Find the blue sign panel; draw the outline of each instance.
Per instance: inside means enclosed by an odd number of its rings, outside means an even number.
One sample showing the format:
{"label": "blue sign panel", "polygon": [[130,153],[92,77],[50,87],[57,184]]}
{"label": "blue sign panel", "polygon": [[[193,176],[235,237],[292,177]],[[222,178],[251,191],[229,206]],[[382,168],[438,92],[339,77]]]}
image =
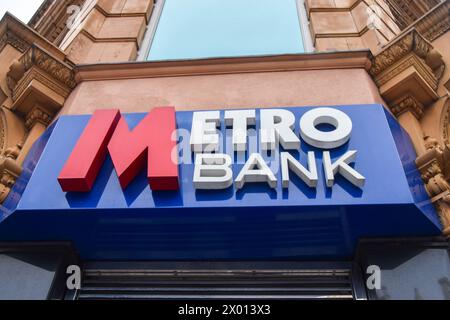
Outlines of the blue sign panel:
{"label": "blue sign panel", "polygon": [[[264,153],[260,152],[278,179],[278,185],[275,189],[264,183],[248,183],[239,191],[233,186],[224,190],[196,190],[193,181],[195,162],[189,148],[182,148],[190,139],[182,133],[191,131],[193,112],[177,112],[176,119],[180,135],[180,191],[152,192],[148,184],[145,169],[125,190],[121,188],[111,159],[107,157],[91,193],[63,193],[57,178],[89,121],[91,116],[62,116],[36,144],[27,159],[24,172],[5,203],[0,214],[0,241],[72,241],[83,260],[221,260],[334,259],[351,257],[359,238],[431,236],[441,234],[441,226],[415,165],[416,157],[409,138],[396,121],[381,105],[334,106],[352,119],[353,129],[350,140],[344,145],[330,151],[333,162],[350,150],[357,150],[357,158],[351,166],[365,177],[365,185],[360,188],[350,183],[343,175],[337,174],[334,187],[327,187],[323,166],[323,150],[317,149],[302,141],[300,151],[289,152],[305,166],[308,152],[315,151],[319,178],[317,189],[310,187],[292,173],[289,188],[282,188],[278,152]],[[241,158],[232,152],[231,131],[226,129],[222,111],[221,131],[225,136],[221,152],[232,155],[234,179],[238,175],[250,153]],[[136,127],[146,114],[126,114],[125,118],[130,128]],[[312,107],[285,108],[293,113],[298,120]],[[256,111],[256,133],[260,125],[260,110]],[[250,134],[249,140],[258,140],[260,136]],[[299,121],[296,122],[295,132],[299,135]]]}

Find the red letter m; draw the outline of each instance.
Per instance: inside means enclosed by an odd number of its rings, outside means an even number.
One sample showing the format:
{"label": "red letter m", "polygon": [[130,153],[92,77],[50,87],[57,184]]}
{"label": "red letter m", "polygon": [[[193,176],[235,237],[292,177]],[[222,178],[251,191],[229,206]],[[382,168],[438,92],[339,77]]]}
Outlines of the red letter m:
{"label": "red letter m", "polygon": [[153,109],[131,132],[119,110],[101,110],[94,113],[60,175],[58,180],[64,192],[90,192],[108,153],[110,154],[122,188],[125,189],[141,170],[148,164],[148,178],[150,186],[153,191],[172,190],[179,190],[178,165],[176,157],[172,158],[172,154],[177,145],[172,136],[176,129],[175,109],[171,107]]}

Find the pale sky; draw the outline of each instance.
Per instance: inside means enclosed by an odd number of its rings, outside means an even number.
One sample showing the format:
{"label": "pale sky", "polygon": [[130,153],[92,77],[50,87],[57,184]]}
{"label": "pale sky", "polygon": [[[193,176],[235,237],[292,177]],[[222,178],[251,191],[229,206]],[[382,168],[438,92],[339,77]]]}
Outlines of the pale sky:
{"label": "pale sky", "polygon": [[4,15],[6,11],[8,11],[21,20],[25,23],[27,23],[39,7],[43,2],[43,0],[0,0],[0,19]]}

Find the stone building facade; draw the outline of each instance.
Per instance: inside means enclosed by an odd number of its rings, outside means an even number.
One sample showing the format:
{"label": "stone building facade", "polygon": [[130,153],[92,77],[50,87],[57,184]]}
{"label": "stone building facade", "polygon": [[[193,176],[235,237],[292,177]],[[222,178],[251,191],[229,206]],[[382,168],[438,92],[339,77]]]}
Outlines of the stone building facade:
{"label": "stone building facade", "polygon": [[416,162],[431,198],[440,214],[446,236],[450,234],[450,102],[449,95],[450,67],[449,1],[433,0],[407,1],[375,0],[306,0],[305,4],[313,50],[304,54],[271,56],[219,58],[170,61],[138,61],[145,44],[145,37],[155,6],[152,0],[46,0],[27,25],[7,13],[0,22],[0,201],[4,201],[22,170],[22,164],[30,148],[53,120],[60,115],[92,113],[96,109],[117,107],[126,112],[147,111],[155,106],[174,105],[178,110],[253,107],[381,103],[395,116],[410,135],[418,156]]}
{"label": "stone building facade", "polygon": [[[344,297],[378,299],[399,298],[421,298],[418,290],[426,297],[450,299],[448,268],[448,238],[450,234],[450,25],[450,0],[296,0],[305,50],[301,53],[257,55],[237,55],[221,57],[170,59],[148,59],[149,54],[164,5],[171,0],[45,0],[27,25],[8,13],[0,21],[0,222],[7,227],[2,210],[15,197],[33,154],[33,149],[61,116],[91,114],[96,110],[116,108],[125,113],[147,112],[156,107],[174,106],[177,111],[270,108],[277,107],[358,105],[380,104],[395,117],[409,135],[417,155],[416,164],[430,199],[441,217],[443,236],[435,238],[362,239],[354,255],[318,269],[330,285],[343,277],[352,283],[353,293],[344,292]],[[153,260],[144,267],[131,261],[110,265],[78,257],[76,248],[65,243],[0,243],[0,278],[8,289],[0,291],[0,298],[75,298],[65,287],[66,265],[83,264],[83,274],[88,280],[81,296],[91,294],[89,279],[101,279],[97,271],[108,269],[120,282],[127,277],[137,281],[125,271],[142,267],[146,277],[152,277],[156,267]],[[374,264],[382,265],[387,287],[374,293],[361,292],[364,267]],[[47,278],[40,276],[34,267],[42,265],[48,254],[55,267],[52,275]],[[9,270],[16,268],[18,262],[10,257],[17,253],[23,254],[33,267],[13,274]],[[263,269],[273,262],[236,265],[229,267],[250,270]],[[25,278],[42,290],[28,290],[21,285]],[[209,269],[204,277],[214,280],[217,275]],[[291,270],[297,270],[299,260],[292,259]],[[164,273],[156,272],[159,277],[171,277]],[[91,248],[98,243],[88,243]]]}

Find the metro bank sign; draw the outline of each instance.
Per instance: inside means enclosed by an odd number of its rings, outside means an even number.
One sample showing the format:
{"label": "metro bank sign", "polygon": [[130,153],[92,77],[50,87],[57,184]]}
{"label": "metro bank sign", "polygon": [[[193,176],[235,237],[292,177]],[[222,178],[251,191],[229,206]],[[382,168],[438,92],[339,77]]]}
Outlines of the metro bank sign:
{"label": "metro bank sign", "polygon": [[0,241],[71,241],[83,260],[226,260],[333,259],[351,257],[360,238],[387,238],[440,235],[441,225],[415,164],[416,155],[408,136],[393,117],[380,105],[351,105],[325,107],[290,107],[282,108],[175,112],[174,108],[156,108],[147,113],[122,114],[117,110],[100,110],[91,115],[61,116],[34,145],[24,165],[23,173],[0,210]]}
{"label": "metro bank sign", "polygon": [[[119,110],[107,110],[97,111],[92,117],[58,178],[60,185],[65,192],[90,192],[108,153],[111,157],[121,185],[124,190],[146,165],[148,169],[147,176],[152,191],[179,190],[178,149],[174,137],[177,137],[175,108],[155,108],[131,131],[126,121],[121,115]],[[193,181],[196,189],[213,190],[228,189],[233,184],[232,159],[234,153],[246,153],[248,149],[248,128],[256,125],[256,110],[233,110],[224,112],[224,119],[221,118],[220,111],[193,112],[190,143],[190,149],[195,155],[195,167]],[[351,137],[353,125],[351,118],[343,112],[333,108],[316,108],[305,113],[299,121],[300,135],[307,144],[319,150],[323,149],[323,165],[327,188],[334,185],[335,175],[339,173],[355,186],[362,188],[366,179],[349,165],[355,161],[357,150],[350,150],[333,163],[329,151],[345,145]],[[278,143],[285,150],[299,151],[301,146],[300,138],[294,131],[297,120],[293,112],[285,109],[260,110],[260,126],[259,131],[260,151],[279,152]],[[281,152],[279,159],[281,166],[283,188],[289,188],[290,170],[310,187],[316,188],[318,183],[318,172],[315,151],[309,151],[307,155],[308,169],[289,152]],[[260,153],[251,153],[235,181],[236,189],[241,189],[248,183],[266,182],[271,188],[276,188],[278,182],[274,172],[270,169]],[[220,148],[220,137],[217,131],[223,120],[232,133],[232,146],[231,155],[218,153]],[[318,128],[322,125],[328,125],[334,128],[330,131],[322,131]]]}

